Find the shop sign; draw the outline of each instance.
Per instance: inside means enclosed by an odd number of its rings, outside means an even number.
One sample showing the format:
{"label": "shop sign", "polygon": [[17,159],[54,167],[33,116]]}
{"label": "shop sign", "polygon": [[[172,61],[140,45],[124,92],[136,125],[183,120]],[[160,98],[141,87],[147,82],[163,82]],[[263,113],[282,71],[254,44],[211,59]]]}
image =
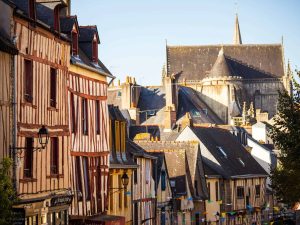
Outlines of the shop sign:
{"label": "shop sign", "polygon": [[51,205],[52,207],[55,206],[68,205],[72,203],[73,196],[71,195],[67,196],[63,196],[53,197],[51,200]]}
{"label": "shop sign", "polygon": [[13,219],[12,224],[15,225],[25,225],[25,209],[23,208],[13,208]]}

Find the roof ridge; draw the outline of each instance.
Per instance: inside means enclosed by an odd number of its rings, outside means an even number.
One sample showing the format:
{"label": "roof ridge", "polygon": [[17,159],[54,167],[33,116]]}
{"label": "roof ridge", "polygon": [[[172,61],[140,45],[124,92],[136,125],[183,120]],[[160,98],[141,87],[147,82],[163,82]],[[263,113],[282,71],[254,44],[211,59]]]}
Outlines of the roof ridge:
{"label": "roof ridge", "polygon": [[190,48],[195,47],[217,47],[215,46],[223,47],[221,46],[226,47],[243,47],[256,46],[260,47],[258,46],[279,46],[280,48],[281,44],[282,43],[275,43],[271,44],[244,44],[240,45],[228,44],[216,44],[200,45],[172,45],[174,46],[168,45],[167,48],[171,48],[192,47]]}

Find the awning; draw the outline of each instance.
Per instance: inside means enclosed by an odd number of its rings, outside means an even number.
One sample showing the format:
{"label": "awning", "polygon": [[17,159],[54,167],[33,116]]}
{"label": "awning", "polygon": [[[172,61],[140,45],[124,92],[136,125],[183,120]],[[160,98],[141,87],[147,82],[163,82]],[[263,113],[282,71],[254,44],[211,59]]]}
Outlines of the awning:
{"label": "awning", "polygon": [[70,224],[73,225],[79,225],[83,224],[90,225],[125,225],[125,217],[120,216],[108,215],[103,215],[85,216],[74,216],[70,215]]}

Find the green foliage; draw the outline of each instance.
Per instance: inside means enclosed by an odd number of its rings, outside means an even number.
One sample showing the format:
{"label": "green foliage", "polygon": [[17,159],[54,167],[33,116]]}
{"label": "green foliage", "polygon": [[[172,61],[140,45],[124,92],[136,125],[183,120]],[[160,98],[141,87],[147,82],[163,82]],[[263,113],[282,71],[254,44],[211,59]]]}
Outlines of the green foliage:
{"label": "green foliage", "polygon": [[[277,108],[278,112],[275,117],[271,132],[271,138],[273,139],[276,149],[280,151],[279,156],[279,164],[277,168],[273,170],[271,175],[272,183],[272,187],[274,190],[278,199],[289,204],[293,204],[300,200],[300,90],[299,85],[294,81],[294,89],[292,94],[290,95],[286,92],[279,92],[279,99]],[[297,73],[298,77],[300,75],[298,71]]]}
{"label": "green foliage", "polygon": [[0,166],[0,225],[8,225],[12,224],[12,215],[13,217],[12,210],[12,205],[15,203],[16,199],[16,194],[14,189],[13,186],[12,180],[10,175],[11,171],[12,160],[8,158],[4,158]]}

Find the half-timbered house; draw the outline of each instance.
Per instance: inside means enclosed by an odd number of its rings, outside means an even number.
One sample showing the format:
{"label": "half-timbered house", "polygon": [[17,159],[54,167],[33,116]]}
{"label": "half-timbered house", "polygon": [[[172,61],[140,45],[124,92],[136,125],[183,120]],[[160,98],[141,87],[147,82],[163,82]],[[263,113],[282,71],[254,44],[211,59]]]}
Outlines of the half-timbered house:
{"label": "half-timbered house", "polygon": [[13,121],[12,122],[13,117],[12,104],[13,84],[12,82],[14,74],[14,57],[18,52],[14,45],[12,41],[12,36],[11,31],[12,27],[13,11],[14,5],[7,1],[0,1],[0,12],[2,16],[0,23],[0,75],[1,79],[0,86],[0,146],[0,163],[5,158],[10,156],[9,147],[12,143],[12,129],[11,129]]}
{"label": "half-timbered house", "polygon": [[200,224],[205,216],[199,212],[205,212],[205,200],[207,197],[207,190],[205,182],[203,163],[199,145],[197,142],[186,142],[164,141],[137,141],[135,142],[149,153],[164,154],[166,161],[166,166],[170,181],[170,185],[172,192],[172,208],[170,214],[171,223],[182,224]]}
{"label": "half-timbered house", "polygon": [[136,171],[138,166],[133,160],[132,156],[128,153],[126,142],[128,142],[127,131],[127,122],[118,107],[109,104],[110,124],[110,154],[109,177],[109,200],[108,215],[121,216],[124,221],[125,222],[120,224],[133,224],[132,209],[132,204],[133,182],[133,177],[134,171]]}
{"label": "half-timbered house", "polygon": [[108,83],[107,78],[114,78],[111,74],[98,58],[98,47],[100,40],[96,26],[78,26],[76,15],[61,18],[61,28],[64,34],[68,36],[71,40],[71,62],[69,70],[68,89],[69,120],[71,137],[70,144],[70,171],[72,187],[74,198],[70,212],[70,223],[74,224],[83,222],[90,223],[104,224],[105,217],[100,217],[107,212],[108,204],[108,176],[109,154],[109,120],[107,102],[107,89]]}
{"label": "half-timbered house", "polygon": [[[70,59],[70,43],[60,32],[59,19],[66,11],[62,10],[67,6],[62,0],[49,3],[32,0],[12,0],[16,7],[14,13],[14,27],[13,31],[19,53],[15,58],[16,108],[17,133],[16,148],[21,149],[18,155],[19,159],[16,171],[16,181],[17,190],[20,201],[17,207],[25,209],[26,224],[68,224],[68,209],[73,197],[69,190],[71,186],[69,174],[70,163],[69,158],[69,136],[68,104],[66,92],[67,88],[68,70]],[[49,131],[50,140],[44,149],[39,149],[38,130],[45,124]]]}
{"label": "half-timbered house", "polygon": [[157,160],[156,157],[149,154],[142,148],[133,142],[128,139],[126,148],[138,166],[138,170],[134,171],[133,178],[132,204],[133,216],[133,225],[137,225],[142,224],[151,225],[155,224],[156,218],[156,201],[155,184],[156,174],[152,174],[153,170],[153,161]]}

